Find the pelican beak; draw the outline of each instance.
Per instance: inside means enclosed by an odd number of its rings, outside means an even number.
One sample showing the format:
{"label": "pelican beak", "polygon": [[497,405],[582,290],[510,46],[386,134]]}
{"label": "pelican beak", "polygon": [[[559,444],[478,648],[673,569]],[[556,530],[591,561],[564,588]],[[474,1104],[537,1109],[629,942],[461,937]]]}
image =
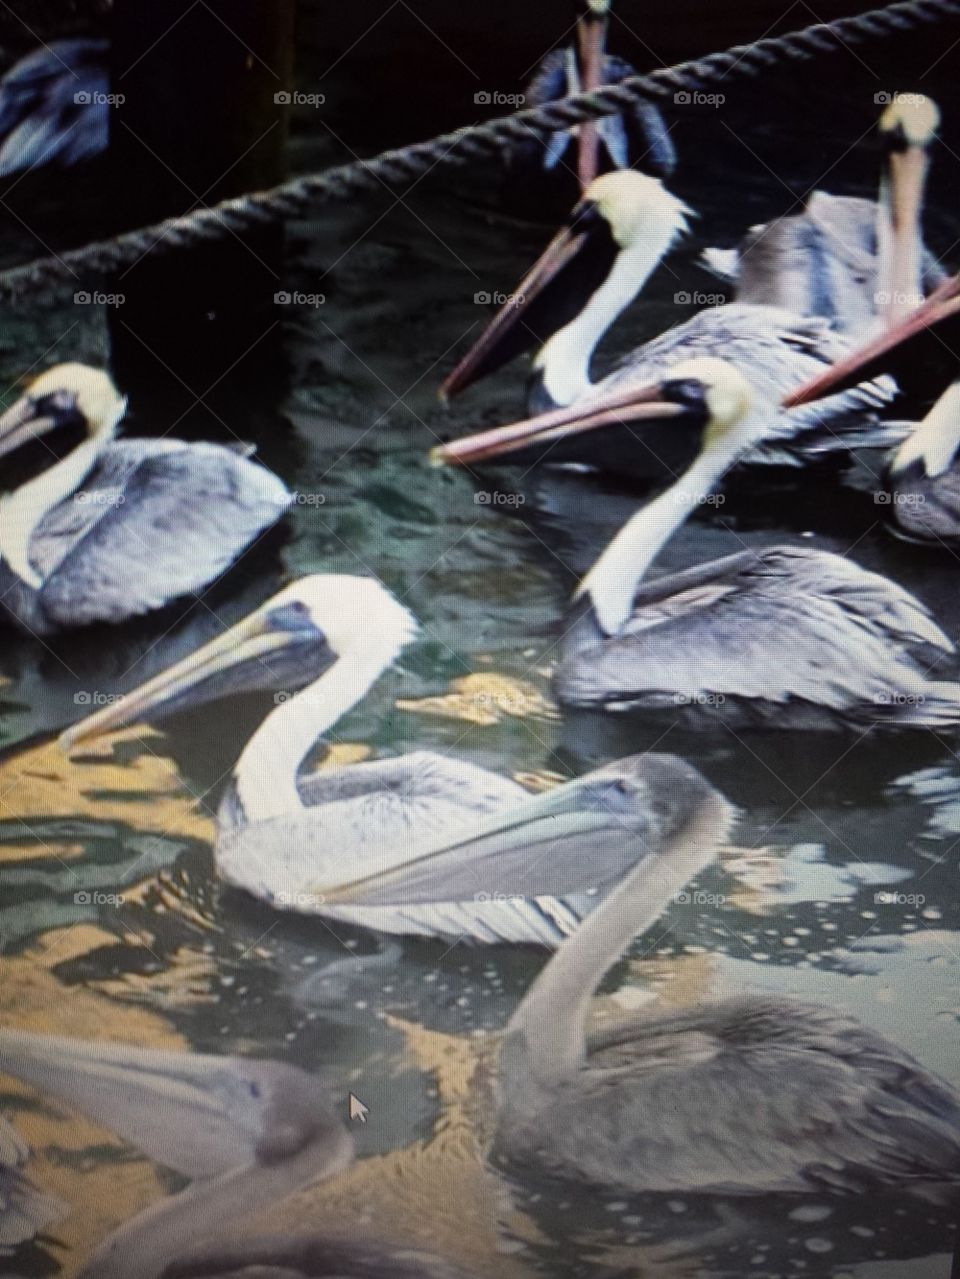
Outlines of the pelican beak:
{"label": "pelican beak", "polygon": [[57,424],[55,417],[41,414],[35,401],[28,395],[24,395],[13,405],[0,416],[0,458],[13,452],[21,446],[53,429]]}
{"label": "pelican beak", "polygon": [[[646,807],[636,804],[625,790],[621,777],[599,771],[534,796],[488,819],[465,826],[461,838],[425,848],[401,865],[356,880],[316,885],[328,904],[393,906],[448,901],[495,901],[510,897],[562,896],[592,887],[605,892],[642,855],[651,831]],[[590,885],[587,864],[596,878]]]}
{"label": "pelican beak", "polygon": [[222,694],[225,677],[242,666],[264,664],[263,678],[242,687],[270,687],[269,658],[306,640],[315,644],[323,635],[310,620],[289,609],[268,604],[174,665],[65,730],[57,740],[61,750],[67,755],[77,746],[127,725],[147,720],[211,700]]}
{"label": "pelican beak", "polygon": [[660,421],[685,415],[688,411],[684,406],[664,399],[661,386],[657,384],[646,388],[626,390],[591,402],[550,411],[532,418],[468,436],[432,449],[430,459],[436,465],[467,466],[535,444],[546,443],[607,426],[647,420]]}
{"label": "pelican beak", "polygon": [[[282,1153],[291,1154],[328,1127],[332,1141],[331,1156],[345,1166],[352,1152],[349,1141],[337,1143],[339,1125],[318,1081],[283,1063],[141,1048],[110,1042],[96,1042],[4,1029],[0,1033],[0,1071],[52,1095],[164,1165],[191,1179],[219,1176],[255,1161],[267,1163]],[[286,1140],[286,1152],[273,1149]]]}
{"label": "pelican beak", "polygon": [[799,406],[851,387],[886,370],[890,354],[896,350],[904,358],[914,345],[927,339],[948,322],[960,316],[960,275],[946,281],[920,306],[909,313],[905,318],[784,397],[781,405],[787,409]]}
{"label": "pelican beak", "polygon": [[499,368],[524,351],[540,344],[576,315],[605,277],[619,249],[614,240],[610,225],[592,200],[582,200],[574,209],[566,225],[556,234],[540,257],[500,308],[478,339],[440,386],[440,399],[446,400]]}

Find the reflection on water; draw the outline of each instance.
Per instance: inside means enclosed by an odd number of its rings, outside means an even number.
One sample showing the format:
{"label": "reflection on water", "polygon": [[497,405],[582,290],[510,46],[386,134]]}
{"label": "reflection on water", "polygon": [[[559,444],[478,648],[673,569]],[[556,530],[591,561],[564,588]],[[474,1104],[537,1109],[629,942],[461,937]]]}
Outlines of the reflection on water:
{"label": "reflection on water", "polygon": [[[481,1160],[483,1117],[475,1089],[499,1030],[545,958],[538,952],[380,939],[324,920],[280,915],[216,884],[211,857],[212,821],[225,776],[265,703],[254,698],[170,722],[162,734],[133,729],[72,765],[50,743],[50,732],[172,662],[267,597],[284,577],[318,571],[377,574],[419,617],[423,633],[338,730],[338,762],[416,749],[439,750],[541,787],[650,744],[642,723],[554,713],[548,687],[555,638],[571,583],[638,499],[607,478],[503,469],[482,481],[430,468],[427,447],[478,422],[500,420],[521,401],[517,368],[452,411],[437,406],[434,387],[483,317],[472,303],[478,282],[511,282],[543,234],[482,211],[476,189],[462,202],[435,184],[381,218],[388,204],[331,207],[291,229],[290,286],[309,291],[323,278],[328,304],[285,323],[292,384],[257,389],[275,410],[266,422],[236,396],[235,429],[302,494],[280,538],[200,606],[120,634],[68,636],[48,646],[5,636],[0,661],[0,730],[7,748],[0,764],[0,1013],[5,1024],[85,1038],[273,1057],[326,1073],[341,1096],[354,1089],[371,1109],[356,1165],[335,1183],[300,1192],[248,1228],[329,1227],[423,1245],[486,1276],[805,1275],[882,1279],[946,1276],[952,1218],[937,1204],[865,1197],[755,1203],[651,1196],[629,1201],[494,1174]],[[686,734],[657,744],[689,758],[742,809],[734,841],[606,977],[595,1005],[598,1023],[657,1005],[677,1006],[748,991],[796,995],[848,1011],[960,1086],[960,769],[951,744],[932,738],[753,742]],[[35,1151],[33,1179],[71,1206],[51,1240],[24,1249],[7,1264],[19,1275],[72,1274],[92,1244],[175,1184],[124,1144],[5,1079],[1,1101]],[[782,539],[844,550],[915,589],[956,635],[956,563],[891,542],[863,495],[828,476],[799,496],[737,496],[726,509],[701,512],[666,550],[664,568]],[[58,357],[99,348],[103,332],[74,332],[56,312],[13,317],[2,369],[11,381],[55,341]],[[637,340],[666,323],[668,295],[701,280],[689,252],[637,307],[611,347]],[[776,189],[722,214],[734,230],[776,208]],[[148,387],[127,389],[137,430],[153,428]],[[696,179],[716,193],[723,173],[705,156]],[[477,500],[491,490],[512,496],[509,504]]]}

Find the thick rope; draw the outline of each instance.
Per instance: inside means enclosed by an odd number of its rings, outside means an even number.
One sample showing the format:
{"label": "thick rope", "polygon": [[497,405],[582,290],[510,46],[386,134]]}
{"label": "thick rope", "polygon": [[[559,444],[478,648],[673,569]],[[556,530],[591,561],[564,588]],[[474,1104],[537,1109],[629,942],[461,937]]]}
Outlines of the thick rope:
{"label": "thick rope", "polygon": [[682,89],[699,89],[731,77],[754,77],[782,61],[801,62],[857,44],[911,30],[949,17],[960,17],[960,0],[904,0],[886,7],[750,43],[535,107],[361,160],[295,179],[268,190],[236,197],[219,204],[51,257],[38,259],[0,274],[0,301],[12,301],[29,295],[33,302],[56,285],[93,282],[133,264],[146,254],[172,251],[295,216],[320,200],[344,198],[372,188],[408,183],[440,165],[458,164],[499,153],[517,143],[588,120],[619,113],[639,98],[662,99]]}

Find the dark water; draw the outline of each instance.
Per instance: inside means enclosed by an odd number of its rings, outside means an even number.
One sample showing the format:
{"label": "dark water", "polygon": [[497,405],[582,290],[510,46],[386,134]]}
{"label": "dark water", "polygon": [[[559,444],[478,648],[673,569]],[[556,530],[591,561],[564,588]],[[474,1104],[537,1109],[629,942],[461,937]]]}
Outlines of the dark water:
{"label": "dark water", "polygon": [[[403,941],[379,959],[376,936],[272,912],[215,882],[209,816],[241,743],[270,701],[225,704],[169,724],[162,738],[120,744],[99,763],[66,764],[45,742],[96,700],[131,688],[263,600],[283,581],[310,572],[375,574],[421,620],[421,635],[335,735],[378,754],[433,748],[508,774],[571,774],[654,744],[643,722],[585,715],[513,714],[490,726],[395,706],[443,695],[465,674],[495,672],[547,696],[553,649],[571,584],[642,498],[605,477],[503,467],[479,481],[429,467],[426,451],[439,439],[518,413],[524,372],[517,366],[449,411],[436,403],[436,386],[488,314],[474,294],[513,285],[568,197],[562,183],[533,201],[530,187],[495,166],[477,174],[439,172],[409,192],[327,207],[289,227],[283,288],[324,295],[325,302],[276,314],[282,359],[237,368],[217,390],[218,415],[301,495],[284,528],[203,599],[137,627],[41,643],[8,633],[0,651],[0,734],[7,749],[0,764],[0,941],[8,1023],[55,1031],[75,1008],[73,1033],[159,1041],[172,1032],[200,1051],[251,1052],[328,1070],[342,1093],[352,1087],[372,1109],[360,1138],[362,1202],[375,1221],[387,1221],[402,1181],[405,1206],[435,1221],[437,1243],[484,1274],[596,1275],[683,1274],[856,1276],[861,1279],[947,1279],[954,1236],[949,1212],[921,1202],[867,1198],[721,1203],[679,1195],[630,1201],[504,1178],[491,1205],[476,1198],[474,1156],[451,1136],[444,1062],[498,1030],[544,959],[538,952]],[[802,996],[848,1011],[960,1086],[960,770],[953,736],[736,739],[725,731],[666,734],[656,746],[689,757],[742,811],[731,846],[605,980],[600,1006],[607,1017],[657,998],[673,1004],[757,990]],[[723,109],[674,120],[682,161],[674,188],[701,213],[696,229],[603,347],[601,363],[677,320],[673,294],[715,288],[693,261],[703,243],[730,243],[752,223],[785,210],[811,184],[842,193],[870,193],[877,157],[866,138],[877,88],[916,86],[939,97],[947,124],[934,164],[927,237],[950,269],[957,269],[955,90],[941,45],[926,38],[846,58],[834,77],[785,73],[763,89],[733,92]],[[957,635],[956,559],[894,542],[864,486],[827,472],[783,493],[740,492],[698,514],[667,548],[661,566],[671,570],[748,546],[787,541],[839,550],[913,588]],[[37,362],[104,355],[119,318],[64,303],[5,316],[0,357],[6,386]],[[427,132],[422,107],[375,124],[354,110],[296,117],[289,163],[303,170],[396,139],[397,118]],[[130,433],[159,434],[170,427],[164,370],[146,365],[127,383]],[[72,1217],[56,1242],[23,1250],[10,1273],[71,1273],[86,1235]],[[85,1211],[96,1198],[98,1162],[122,1180],[116,1147],[95,1148],[65,1183]],[[303,39],[300,80],[308,88],[331,62],[320,23]],[[44,1184],[63,1186],[72,1125],[62,1119],[62,1148],[44,1152]],[[11,260],[31,253],[23,227],[8,222],[0,249]],[[360,80],[390,64],[374,41],[357,51]],[[418,1183],[404,1158],[419,1149],[437,1182]],[[437,110],[450,112],[467,79],[452,73]],[[14,1093],[0,1095],[16,1120],[29,1108]]]}

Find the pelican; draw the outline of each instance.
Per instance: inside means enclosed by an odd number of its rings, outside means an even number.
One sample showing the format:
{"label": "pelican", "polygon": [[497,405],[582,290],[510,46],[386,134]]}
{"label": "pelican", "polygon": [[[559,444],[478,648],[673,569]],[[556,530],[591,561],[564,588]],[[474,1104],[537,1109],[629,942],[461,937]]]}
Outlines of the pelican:
{"label": "pelican", "polygon": [[20,628],[37,635],[98,622],[117,622],[158,609],[180,597],[203,589],[220,576],[258,535],[282,517],[293,497],[275,475],[228,446],[171,439],[115,439],[127,403],[105,371],[76,363],[59,365],[40,374],[21,398],[0,417],[0,458],[52,431],[79,426],[86,438],[62,459],[0,499],[0,610]]}
{"label": "pelican", "polygon": [[[905,441],[888,455],[877,498],[888,506],[894,532],[906,540],[949,547],[960,543],[960,375],[950,383]],[[851,354],[812,382],[793,390],[785,399],[791,404],[804,404],[850,381],[863,368],[896,359],[903,350],[928,333],[953,321],[957,310],[956,281],[951,281],[923,307]]]}
{"label": "pelican", "polygon": [[[224,881],[282,909],[316,914],[386,932],[490,943],[530,943],[556,947],[624,871],[642,843],[657,840],[657,814],[639,802],[631,808],[615,799],[638,765],[635,757],[618,760],[543,795],[532,796],[515,782],[465,762],[424,751],[304,775],[298,770],[319,740],[361,698],[415,634],[416,624],[407,610],[378,581],[347,576],[317,575],[293,583],[230,631],[120,700],[71,727],[59,739],[65,752],[123,724],[158,717],[231,691],[276,688],[278,702],[241,752],[219,810],[215,860]],[[287,695],[289,670],[310,653],[320,676],[294,696]],[[436,873],[427,881],[405,875],[406,863],[429,850],[446,853],[431,863]],[[285,652],[285,671],[276,665]]]}
{"label": "pelican", "polygon": [[[871,724],[884,727],[945,726],[960,718],[960,684],[932,679],[923,653],[955,657],[955,648],[918,600],[900,587],[838,555],[786,545],[739,553],[647,582],[648,568],[694,506],[767,431],[772,408],[734,366],[703,356],[676,365],[652,386],[623,394],[616,413],[641,422],[670,420],[700,429],[701,449],[687,473],[625,523],[587,574],[577,590],[575,622],[565,633],[553,685],[561,702],[576,706],[669,711],[672,717],[703,719],[705,710],[718,711],[728,724],[826,729]],[[545,416],[548,437],[603,426],[611,415],[582,406]],[[511,443],[525,444],[529,431]]]}
{"label": "pelican", "polygon": [[27,1179],[24,1168],[29,1158],[29,1150],[17,1131],[7,1120],[0,1117],[0,1257],[8,1255],[20,1245],[31,1240],[46,1227],[64,1215],[64,1205],[52,1197],[39,1192]]}
{"label": "pelican", "polygon": [[[816,305],[828,315],[809,314],[816,299],[831,292],[817,276],[816,264],[800,264],[801,288],[789,274],[781,285],[777,272],[762,270],[757,287],[748,288],[743,300],[704,310],[633,351],[603,380],[592,385],[588,371],[597,342],[644,285],[657,264],[685,228],[688,209],[653,178],[625,170],[600,177],[588,188],[569,220],[488,327],[442,385],[441,393],[448,397],[495,369],[545,334],[548,338],[534,359],[528,407],[536,415],[577,404],[599,405],[633,387],[648,385],[680,359],[702,355],[723,357],[744,371],[772,405],[790,388],[840,359],[848,349],[847,339],[832,324],[842,302],[822,301]],[[880,186],[878,278],[890,284],[890,297],[918,299],[918,213],[928,146],[937,125],[936,108],[924,98],[925,107],[909,107],[900,99],[883,114],[891,174]],[[874,416],[897,392],[892,378],[882,378],[837,394],[812,407],[771,414],[768,429],[741,461],[796,466],[837,451],[894,444],[903,439],[902,427],[878,423]],[[629,433],[611,430],[585,443],[553,439],[547,456],[554,462],[575,461],[647,477],[677,470],[686,461],[677,457],[668,435],[640,449]],[[445,446],[440,456],[466,465],[483,459],[514,427],[485,431]],[[862,286],[849,305],[862,308]],[[802,308],[799,313],[776,304],[785,301]]]}
{"label": "pelican", "polygon": [[[639,164],[660,176],[670,175],[676,165],[676,152],[660,111],[654,103],[638,98],[624,115],[608,116],[548,135],[543,151],[543,166],[548,171],[557,167],[574,137],[578,138],[578,175],[584,188],[594,179],[602,150],[613,168],[628,168],[634,153]],[[604,85],[616,84],[639,73],[627,61],[603,52],[611,0],[577,0],[577,37],[575,43],[549,53],[542,59],[525,92],[524,106],[533,107]]]}
{"label": "pelican", "polygon": [[684,795],[659,853],[641,859],[545,965],[506,1026],[497,1068],[492,1156],[524,1178],[531,1171],[620,1193],[663,1192],[752,1195],[780,1193],[862,1193],[889,1185],[910,1190],[960,1182],[960,1098],[948,1083],[927,1071],[907,1053],[845,1014],[775,996],[744,996],[663,1013],[644,1012],[590,1036],[587,1029],[590,1000],[598,983],[629,943],[655,925],[664,908],[709,861],[727,833],[732,813],[726,801],[687,766],[650,757],[645,783],[653,792]]}
{"label": "pelican", "polygon": [[96,156],[108,147],[110,78],[105,64],[109,46],[106,41],[82,39],[55,40],[20,59],[0,80],[0,177],[50,164],[69,167]]}
{"label": "pelican", "polygon": [[796,314],[825,316],[848,340],[861,340],[881,322],[888,325],[911,309],[942,282],[945,273],[923,244],[920,214],[931,145],[939,125],[939,109],[922,94],[905,98],[897,95],[880,116],[878,131],[888,165],[882,176],[879,201],[812,191],[801,212],[752,228],[736,250],[705,250],[704,259],[709,268],[735,285],[738,302],[779,306]]}
{"label": "pelican", "polygon": [[339,1175],[354,1159],[354,1142],[347,1128],[348,1106],[338,1106],[325,1084],[305,1071],[278,1061],[146,1049],[110,1042],[90,1042],[9,1029],[0,1031],[0,1070],[58,1099],[99,1126],[110,1130],[152,1159],[191,1181],[187,1187],[146,1209],[108,1236],[84,1263],[77,1279],[183,1279],[224,1273],[230,1256],[262,1273],[334,1279],[468,1279],[461,1270],[415,1250],[392,1250],[374,1240],[330,1237],[312,1232],[238,1239],[236,1224],[304,1186]]}

